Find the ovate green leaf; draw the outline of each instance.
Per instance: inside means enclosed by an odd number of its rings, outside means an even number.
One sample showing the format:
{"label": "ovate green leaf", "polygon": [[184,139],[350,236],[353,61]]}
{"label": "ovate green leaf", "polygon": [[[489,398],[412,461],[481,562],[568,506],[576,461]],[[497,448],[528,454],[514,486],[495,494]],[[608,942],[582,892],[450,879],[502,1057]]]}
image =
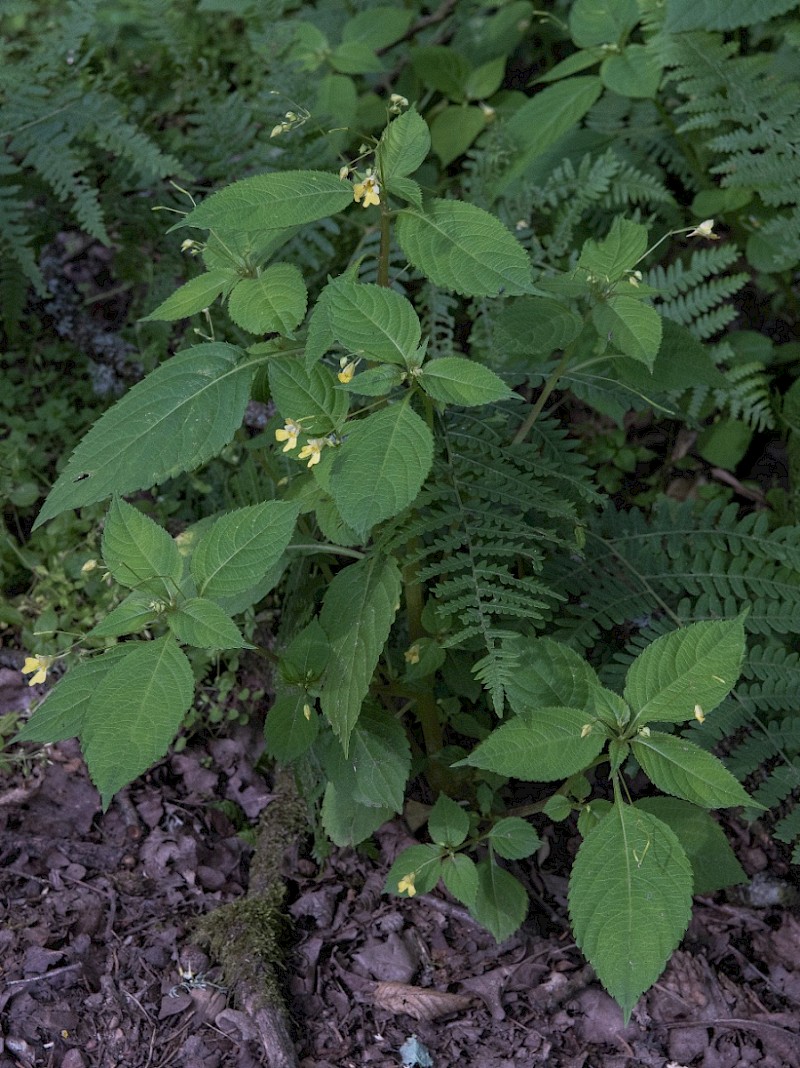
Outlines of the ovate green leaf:
{"label": "ovate green leaf", "polygon": [[572,38],[576,45],[583,48],[606,44],[618,44],[637,23],[641,17],[636,0],[605,0],[601,3],[596,0],[575,0],[571,7],[569,17],[569,27]]}
{"label": "ovate green leaf", "polygon": [[515,716],[497,728],[465,758],[454,766],[468,765],[492,771],[498,774],[530,781],[551,781],[569,776],[585,769],[602,749],[604,739],[598,730],[581,737],[588,720],[587,713],[581,709],[558,707],[543,707],[522,715]]}
{"label": "ovate green leaf", "polygon": [[318,715],[311,707],[305,694],[297,691],[278,696],[269,710],[264,730],[267,753],[274,759],[282,763],[290,763],[309,750],[319,733],[320,720]]}
{"label": "ovate green leaf", "polygon": [[556,350],[565,348],[578,336],[582,327],[582,319],[574,311],[549,298],[523,297],[504,306],[499,312],[495,320],[495,336],[499,346],[517,355],[527,356],[535,354],[549,356]]}
{"label": "ovate green leaf", "polygon": [[175,230],[186,226],[232,232],[282,229],[314,221],[343,210],[353,202],[352,186],[332,173],[313,171],[284,171],[247,178],[236,182],[212,194],[171,229]]}
{"label": "ovate green leaf", "polygon": [[442,858],[441,878],[445,886],[450,893],[469,908],[473,907],[478,887],[478,872],[475,862],[464,853]]}
{"label": "ovate green leaf", "polygon": [[606,336],[611,347],[626,356],[644,363],[651,370],[661,343],[662,318],[653,307],[633,297],[613,295],[605,302],[595,306],[592,312],[594,324],[601,336]]}
{"label": "ovate green leaf", "polygon": [[81,733],[82,746],[91,777],[100,792],[104,807],[108,806],[113,794],[146,770],[167,751],[192,700],[194,681],[189,661],[170,635],[155,641],[135,644],[125,656],[115,663],[99,682],[87,707]]}
{"label": "ovate green leaf", "polygon": [[160,612],[153,594],[134,591],[130,594],[99,623],[88,632],[87,637],[115,637],[139,632],[154,621]]}
{"label": "ovate green leaf", "polygon": [[617,215],[607,236],[599,242],[589,238],[583,245],[577,267],[588,276],[593,276],[607,282],[616,282],[639,261],[647,248],[648,232],[646,227]]}
{"label": "ovate green leaf", "polygon": [[240,277],[232,268],[219,268],[208,271],[202,275],[189,281],[181,287],[141,321],[171,321],[185,318],[208,308],[220,294],[227,294]]}
{"label": "ovate green leaf", "polygon": [[600,67],[600,75],[604,85],[613,92],[631,99],[649,99],[655,97],[661,80],[662,68],[653,52],[643,45],[629,44],[621,54],[613,55],[606,58]]}
{"label": "ovate green leaf", "polygon": [[346,417],[349,406],[347,394],[337,388],[337,380],[329,367],[317,364],[307,367],[302,359],[289,356],[280,356],[268,361],[268,376],[271,395],[282,417],[286,420],[301,421],[304,432],[311,435],[324,435],[340,428]]}
{"label": "ovate green leaf", "polygon": [[475,919],[488,929],[498,943],[504,941],[520,927],[526,915],[529,903],[528,895],[519,881],[489,858],[477,864],[478,885],[473,904],[470,910]]}
{"label": "ovate green leaf", "polygon": [[348,772],[352,782],[352,797],[357,803],[380,808],[392,808],[396,813],[402,810],[405,788],[411,765],[410,747],[402,724],[386,710],[368,707],[361,714],[351,736],[348,757]]}
{"label": "ovate green leaf", "polygon": [[178,588],[183,572],[183,563],[179,550],[170,535],[150,518],[122,499],[115,498],[108,511],[103,532],[102,551],[104,562],[117,582],[142,593],[148,592],[167,601],[171,600]]}
{"label": "ovate green leaf", "polygon": [[275,332],[289,337],[304,317],[307,303],[307,291],[300,271],[295,265],[280,263],[269,267],[257,277],[243,279],[233,288],[228,301],[228,310],[233,321],[242,328],[256,334]]}
{"label": "ovate green leaf", "polygon": [[343,277],[328,287],[328,317],[333,336],[353,354],[408,367],[410,358],[415,355],[421,338],[421,326],[414,308],[405,297],[391,289],[372,284],[359,284]]}
{"label": "ovate green leaf", "polygon": [[674,831],[686,853],[692,867],[694,894],[707,894],[747,881],[747,876],[735,856],[721,827],[707,812],[685,801],[670,797],[650,797],[637,800],[634,806],[648,812],[669,826]]}
{"label": "ovate green leaf", "polygon": [[685,932],[691,915],[692,873],[688,858],[672,830],[654,816],[625,804],[615,804],[611,812],[587,833],[575,860],[570,878],[569,905],[572,927],[576,941],[608,991],[622,1007],[626,1021],[639,996],[655,982]]}
{"label": "ovate green leaf", "polygon": [[462,357],[446,356],[427,361],[416,379],[425,392],[435,400],[458,405],[471,406],[486,404],[513,396],[513,391],[492,371],[480,364]]}
{"label": "ovate green leaf", "polygon": [[432,840],[437,844],[454,848],[462,844],[468,834],[470,822],[468,813],[454,801],[445,794],[440,794],[428,818],[428,832]]}
{"label": "ovate green leaf", "polygon": [[719,759],[685,739],[652,730],[649,735],[641,734],[630,740],[632,751],[648,778],[661,790],[705,808],[718,808],[744,806],[754,807],[756,803],[752,800],[735,777],[726,769]]}
{"label": "ovate green leaf", "polygon": [[364,537],[376,523],[397,514],[414,500],[430,470],[433,453],[433,441],[431,433],[424,421],[406,404],[394,404],[359,421],[348,424],[346,439],[335,451],[330,473],[330,492],[345,522]]}
{"label": "ovate green leaf", "polygon": [[354,802],[347,792],[338,788],[332,783],[328,783],[324,794],[321,812],[322,826],[329,838],[337,845],[341,847],[357,845],[366,839],[384,823],[395,814],[389,807],[384,809],[361,805]]}
{"label": "ovate green leaf", "polygon": [[413,875],[413,886],[416,894],[429,892],[435,887],[440,877],[442,868],[442,849],[435,845],[415,845],[402,851],[392,865],[387,875],[384,892],[396,895],[401,894],[406,897],[405,892],[399,889],[400,882]]}
{"label": "ovate green leaf", "polygon": [[541,840],[531,825],[525,820],[519,817],[506,817],[495,824],[486,838],[496,853],[505,859],[522,859],[529,856],[541,846]]}
{"label": "ovate green leaf", "polygon": [[526,251],[498,219],[475,205],[457,201],[434,200],[426,213],[412,208],[402,210],[398,216],[397,239],[404,253],[415,267],[422,271],[436,284],[466,296],[496,296],[502,292],[512,296],[532,292],[531,265]]}
{"label": "ovate green leaf", "polygon": [[345,755],[349,752],[350,735],[357,721],[377,663],[399,606],[401,579],[396,563],[391,559],[373,556],[343,569],[334,576],[325,594],[320,621],[331,643],[331,655],[325,675],[321,701],[323,711],[341,742]]}
{"label": "ovate green leaf", "polygon": [[268,501],[261,504],[241,508],[219,518],[202,535],[191,557],[190,569],[199,593],[209,599],[234,596],[258,584],[277,562],[285,550],[293,534],[299,506],[292,502]]}
{"label": "ovate green leaf", "polygon": [[200,648],[221,649],[254,648],[242,636],[230,615],[214,602],[205,598],[188,598],[179,608],[168,613],[167,618],[168,625],[177,639],[184,644]]}
{"label": "ovate green leaf", "polygon": [[391,185],[392,180],[410,175],[423,163],[430,149],[431,139],[427,124],[413,107],[392,121],[383,131],[377,149],[379,171],[385,181]]}
{"label": "ovate green leaf", "polygon": [[217,454],[231,439],[242,421],[249,396],[254,367],[243,361],[243,350],[225,343],[215,342],[195,346],[168,360],[139,383],[99,419],[77,446],[44,504],[35,525],[39,525],[63,511],[103,500],[114,492],[123,495],[148,487],[195,467]]}
{"label": "ovate green leaf", "polygon": [[567,646],[547,638],[533,639],[520,636],[504,641],[504,651],[514,651],[518,657],[518,668],[506,684],[506,695],[515,712],[533,712],[541,706],[564,706],[576,709],[590,709],[591,696],[599,684],[596,673],[582,656]]}
{"label": "ovate green leaf", "polygon": [[729,692],[739,677],[745,642],[742,618],[731,620],[698,622],[657,639],[631,664],[627,674],[624,697],[635,712],[634,723],[639,726],[649,722],[680,722],[692,720],[697,705],[705,715],[714,709]]}

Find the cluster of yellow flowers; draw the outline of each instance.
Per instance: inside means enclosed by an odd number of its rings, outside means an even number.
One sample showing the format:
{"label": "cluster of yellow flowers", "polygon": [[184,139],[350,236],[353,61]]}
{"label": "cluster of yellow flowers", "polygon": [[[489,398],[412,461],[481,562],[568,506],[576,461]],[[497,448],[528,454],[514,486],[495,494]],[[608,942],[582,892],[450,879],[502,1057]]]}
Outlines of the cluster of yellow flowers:
{"label": "cluster of yellow flowers", "polygon": [[[298,459],[308,459],[308,469],[320,462],[322,450],[326,445],[331,445],[335,443],[333,435],[322,438],[308,438],[306,445],[299,452]],[[294,449],[297,445],[302,428],[299,423],[288,418],[283,427],[275,430],[276,441],[285,443],[282,451],[287,452]]]}

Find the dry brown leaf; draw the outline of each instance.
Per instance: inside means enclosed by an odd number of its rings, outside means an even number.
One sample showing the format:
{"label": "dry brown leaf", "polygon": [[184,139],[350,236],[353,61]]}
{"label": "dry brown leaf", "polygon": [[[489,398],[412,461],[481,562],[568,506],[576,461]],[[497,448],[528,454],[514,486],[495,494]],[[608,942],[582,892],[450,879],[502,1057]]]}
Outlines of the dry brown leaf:
{"label": "dry brown leaf", "polygon": [[390,1012],[407,1015],[419,1021],[424,1020],[429,1021],[445,1015],[462,1011],[474,1004],[471,996],[448,993],[429,988],[424,988],[397,982],[386,981],[376,984],[373,993],[373,1001],[376,1006]]}

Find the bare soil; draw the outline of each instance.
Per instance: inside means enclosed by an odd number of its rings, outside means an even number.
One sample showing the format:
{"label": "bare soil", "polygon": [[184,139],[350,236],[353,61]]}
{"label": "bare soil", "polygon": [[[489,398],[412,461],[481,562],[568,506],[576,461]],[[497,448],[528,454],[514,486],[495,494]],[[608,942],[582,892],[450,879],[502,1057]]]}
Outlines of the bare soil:
{"label": "bare soil", "polygon": [[[698,899],[688,934],[661,979],[639,1003],[628,1026],[572,942],[566,917],[567,858],[556,849],[542,864],[514,868],[529,885],[534,903],[521,931],[500,946],[443,893],[403,901],[382,894],[386,869],[398,851],[414,839],[400,818],[380,831],[372,851],[336,850],[320,867],[310,859],[304,837],[283,855],[289,935],[281,978],[291,1020],[295,1063],[304,1068],[399,1068],[404,1064],[425,1068],[545,1066],[552,1068],[793,1068],[800,1065],[800,919],[764,875],[783,880],[789,867],[757,827],[738,829],[737,854],[763,891],[758,904],[729,895]],[[61,743],[29,766],[11,764],[0,779],[0,1068],[276,1068],[250,1015],[229,998],[221,968],[193,942],[196,919],[246,895],[251,849],[219,803],[233,802],[251,826],[276,798],[254,766],[261,750],[257,730],[243,728],[232,738],[195,740],[120,794],[104,814],[75,743]],[[0,709],[17,708],[32,696],[16,671],[0,669]]]}

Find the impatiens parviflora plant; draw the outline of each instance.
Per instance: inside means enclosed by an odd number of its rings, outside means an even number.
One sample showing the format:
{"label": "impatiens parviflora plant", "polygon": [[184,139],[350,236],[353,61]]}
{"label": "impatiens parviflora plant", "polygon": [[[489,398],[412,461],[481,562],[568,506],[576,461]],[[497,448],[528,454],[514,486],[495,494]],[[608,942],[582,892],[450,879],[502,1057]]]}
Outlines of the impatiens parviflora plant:
{"label": "impatiens parviflora plant", "polygon": [[[631,666],[623,698],[603,688],[590,666],[567,647],[534,635],[556,617],[560,594],[547,585],[547,553],[580,553],[587,511],[603,501],[556,426],[541,417],[545,403],[565,374],[612,367],[623,384],[632,363],[657,376],[663,324],[638,266],[651,251],[645,226],[617,217],[603,240],[587,240],[570,272],[536,277],[526,251],[497,217],[471,203],[426,197],[413,176],[431,150],[427,123],[398,96],[381,137],[338,172],[284,171],[245,179],[209,196],[172,227],[205,230],[206,240],[183,243],[206,267],[147,317],[164,322],[204,314],[220,299],[236,327],[259,338],[247,347],[209,339],[170,357],[101,417],[70,457],[36,522],[111,497],[102,537],[103,565],[126,596],[87,636],[87,650],[48,694],[19,737],[48,743],[77,735],[104,803],[165,753],[192,702],[195,678],[185,649],[252,650],[234,617],[285,589],[278,652],[255,650],[275,661],[275,694],[266,722],[267,751],[277,760],[295,764],[333,842],[356,845],[403,808],[409,778],[424,775],[437,800],[428,821],[432,844],[406,851],[392,868],[386,889],[409,897],[442,882],[500,940],[520,926],[527,907],[526,892],[501,862],[530,856],[540,843],[526,815],[561,820],[576,809],[585,839],[574,868],[570,904],[576,938],[625,1013],[656,978],[687,925],[692,891],[736,881],[742,874],[706,808],[752,803],[716,758],[652,724],[680,724],[713,710],[737,680],[744,641],[741,619],[696,624],[654,642]],[[261,498],[226,513],[204,516],[175,538],[124,498],[205,463],[233,441],[251,398],[272,401],[277,415],[248,447],[262,464]],[[515,353],[531,351],[545,368],[538,398],[529,410],[498,372],[457,349],[431,357],[413,296],[420,279],[463,298],[498,301],[498,336]],[[346,212],[351,224],[377,226],[381,242],[374,283],[360,280],[358,261],[331,275],[311,306],[302,271],[278,253],[303,226]],[[501,788],[508,777],[560,784],[550,799],[522,813],[504,812]],[[623,775],[633,760],[668,797],[632,800]],[[390,247],[395,240],[409,266],[402,277],[389,279]],[[588,799],[607,762],[613,801]],[[706,222],[694,236],[714,236]]]}

